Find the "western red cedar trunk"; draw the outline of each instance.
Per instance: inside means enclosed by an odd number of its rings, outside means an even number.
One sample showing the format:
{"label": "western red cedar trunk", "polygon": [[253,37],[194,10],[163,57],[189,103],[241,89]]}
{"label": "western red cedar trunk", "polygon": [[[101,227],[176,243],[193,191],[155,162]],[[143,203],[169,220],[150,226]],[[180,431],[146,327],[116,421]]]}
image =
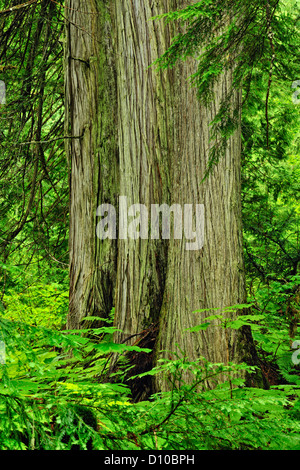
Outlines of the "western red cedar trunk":
{"label": "western red cedar trunk", "polygon": [[113,297],[116,272],[116,241],[112,240],[100,241],[96,236],[96,208],[103,203],[116,204],[118,191],[118,171],[116,121],[116,87],[109,4],[107,2],[68,0],[65,7],[66,15],[65,76],[66,102],[66,133],[71,137],[67,141],[67,154],[70,165],[70,235],[69,239],[70,253],[70,299],[68,321],[68,328],[80,328],[82,319],[88,315],[107,317],[113,305]]}
{"label": "western red cedar trunk", "polygon": [[[161,7],[162,2],[146,2],[126,0],[115,4],[116,68],[117,72],[118,108],[118,131],[120,178],[120,194],[127,197],[128,206],[137,203],[144,204],[150,212],[150,204],[170,203],[170,171],[173,161],[174,135],[174,111],[173,104],[174,80],[173,73],[157,73],[154,68],[148,68],[170,43],[170,35],[168,29],[161,23],[148,21],[151,17],[168,9],[171,2],[164,2],[164,8]],[[130,334],[135,334],[159,319],[163,298],[168,258],[168,245],[164,240],[140,239],[134,240],[128,239],[118,241],[118,264],[115,305],[116,311],[116,325],[124,331],[116,339],[122,339]]]}
{"label": "western red cedar trunk", "polygon": [[[102,315],[115,305],[115,325],[123,331],[116,335],[117,342],[135,334],[132,342],[151,331],[155,336],[155,362],[161,349],[175,351],[177,342],[191,360],[203,356],[213,362],[227,362],[249,356],[250,344],[235,331],[226,331],[221,328],[210,328],[202,333],[187,334],[184,330],[200,323],[205,315],[192,313],[198,309],[222,308],[245,302],[245,276],[243,262],[240,185],[240,130],[230,138],[227,150],[208,178],[202,181],[209,160],[210,136],[210,123],[216,114],[221,100],[231,83],[231,71],[226,72],[215,89],[215,100],[210,109],[201,106],[187,79],[195,71],[196,61],[190,60],[170,71],[159,72],[149,65],[165,51],[176,31],[160,22],[148,21],[155,15],[183,6],[183,1],[118,0],[114,2],[67,0],[66,86],[68,126],[71,137],[67,150],[71,162],[70,181],[71,196],[70,215],[70,300],[69,327],[79,327],[81,319],[90,314]],[[138,202],[150,208],[150,204],[203,204],[205,209],[205,241],[202,250],[186,251],[185,240],[120,239],[116,241],[99,241],[96,236],[96,209],[103,201],[117,205],[116,195],[126,196],[128,206]],[[237,91],[234,100],[239,103],[240,95]],[[137,364],[137,370],[143,370],[144,364]],[[165,388],[158,380],[156,387]]]}

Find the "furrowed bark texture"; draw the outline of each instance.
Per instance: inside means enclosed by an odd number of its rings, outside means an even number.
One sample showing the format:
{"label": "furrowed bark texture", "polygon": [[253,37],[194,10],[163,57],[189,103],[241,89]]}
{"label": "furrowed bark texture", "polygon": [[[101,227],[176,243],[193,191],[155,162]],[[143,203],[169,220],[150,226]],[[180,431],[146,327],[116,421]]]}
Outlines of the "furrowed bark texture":
{"label": "furrowed bark texture", "polygon": [[[148,68],[166,48],[170,42],[168,31],[162,23],[147,21],[153,16],[163,11],[157,6],[160,2],[146,2],[126,0],[115,4],[116,58],[118,101],[119,145],[120,167],[120,194],[127,197],[128,206],[137,203],[144,204],[149,210],[152,203],[169,202],[170,196],[169,180],[172,155],[170,151],[172,147],[172,73],[158,73],[152,68]],[[120,340],[129,335],[136,334],[159,318],[163,295],[167,261],[167,243],[161,240],[142,239],[119,240],[116,297],[116,325],[123,330],[123,334],[119,334],[116,339]]]}
{"label": "furrowed bark texture", "polygon": [[[240,187],[240,132],[230,138],[226,153],[207,179],[201,184],[209,159],[210,123],[217,113],[221,99],[231,82],[231,73],[226,71],[215,90],[215,101],[209,110],[201,106],[187,79],[195,72],[196,61],[190,60],[170,71],[158,72],[150,65],[165,51],[176,31],[158,21],[148,21],[153,16],[185,6],[183,0],[156,1],[128,0],[105,2],[68,0],[66,87],[70,134],[84,137],[69,140],[68,151],[71,160],[70,295],[69,327],[78,327],[85,314],[102,314],[115,305],[115,325],[123,331],[116,334],[116,342],[148,330],[153,341],[154,324],[158,325],[154,361],[161,356],[160,350],[176,351],[177,342],[191,360],[203,356],[213,362],[237,361],[251,355],[249,338],[220,328],[210,328],[204,332],[191,334],[183,331],[198,324],[214,309],[218,309],[245,302],[245,292],[242,241]],[[116,194],[127,197],[128,207],[135,203],[145,204],[150,211],[150,204],[203,204],[205,209],[205,241],[202,250],[186,251],[186,240],[152,240],[150,235],[144,239],[118,239],[118,243],[97,240],[95,234],[97,205],[108,201],[117,207]],[[240,96],[237,92],[232,106],[239,104]],[[166,385],[157,381],[156,389],[163,389]],[[199,309],[206,309],[205,313],[192,313]],[[83,14],[80,10],[96,13]],[[112,300],[113,287],[116,294]],[[100,268],[107,263],[107,269]]]}
{"label": "furrowed bark texture", "polygon": [[[150,202],[177,204],[205,204],[205,245],[201,251],[185,251],[186,239],[169,241],[166,256],[152,240],[119,241],[119,249],[116,296],[116,325],[125,332],[118,339],[137,333],[159,318],[159,333],[156,349],[175,351],[177,342],[191,360],[202,355],[214,362],[227,362],[235,356],[236,332],[226,332],[221,328],[212,328],[201,334],[188,334],[183,331],[200,323],[205,315],[192,313],[198,309],[220,308],[245,302],[245,290],[243,269],[240,195],[240,139],[238,131],[230,140],[226,154],[210,176],[202,185],[201,181],[208,166],[210,144],[209,125],[218,110],[221,99],[230,84],[231,76],[228,72],[216,88],[215,102],[210,110],[200,106],[195,90],[188,85],[188,78],[195,72],[196,62],[191,60],[176,68],[172,73],[158,73],[148,66],[169,46],[170,34],[168,28],[160,22],[148,22],[149,18],[173,8],[184,6],[184,2],[157,2],[125,1],[115,3],[116,15],[117,80],[119,119],[120,193],[127,196],[130,205],[138,201],[150,207]],[[163,264],[154,264],[155,255],[164,255]],[[234,99],[239,100],[239,93]],[[206,311],[206,316],[212,312]]]}
{"label": "furrowed bark texture", "polygon": [[[208,311],[194,314],[194,310],[215,308],[219,309],[245,302],[245,291],[242,246],[241,210],[240,197],[240,137],[238,131],[229,141],[227,151],[207,179],[201,183],[209,161],[210,135],[210,123],[217,113],[221,99],[230,85],[231,78],[230,73],[226,74],[215,89],[215,100],[210,110],[200,105],[196,96],[196,90],[186,87],[187,80],[195,71],[195,64],[191,59],[178,68],[175,93],[175,114],[176,118],[175,129],[174,163],[171,177],[172,203],[179,203],[182,207],[188,203],[199,203],[204,205],[205,213],[205,239],[203,248],[198,251],[186,251],[185,246],[186,240],[171,240],[169,246],[167,275],[162,312],[160,320],[160,332],[158,349],[176,350],[177,341],[190,359],[194,359],[202,355],[213,362],[226,362],[235,356],[236,331],[226,332],[221,328],[209,328],[201,334],[192,334],[183,333],[184,329],[189,328],[201,323],[205,316],[220,312]],[[239,100],[238,92],[234,100]]]}
{"label": "furrowed bark texture", "polygon": [[116,137],[115,133],[116,123],[116,101],[114,57],[112,45],[110,11],[107,2],[68,0],[66,4],[66,15],[68,19],[66,27],[65,69],[66,97],[66,130],[71,137],[67,143],[67,154],[70,164],[70,300],[68,320],[68,328],[78,328],[82,326],[81,321],[87,315],[106,317],[113,305],[113,293],[116,268],[116,242],[109,240],[102,242],[96,237],[96,227],[97,223],[96,210],[101,203],[116,203],[118,190]]}

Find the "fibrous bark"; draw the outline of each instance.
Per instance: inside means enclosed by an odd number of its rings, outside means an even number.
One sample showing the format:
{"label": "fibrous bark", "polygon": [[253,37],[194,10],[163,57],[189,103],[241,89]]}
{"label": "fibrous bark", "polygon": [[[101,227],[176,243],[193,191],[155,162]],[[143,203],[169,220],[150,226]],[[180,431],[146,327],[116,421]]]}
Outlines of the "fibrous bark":
{"label": "fibrous bark", "polygon": [[70,302],[68,321],[68,328],[80,328],[82,319],[87,315],[107,317],[113,305],[113,293],[116,269],[116,242],[112,240],[100,241],[96,236],[97,219],[96,214],[97,207],[103,203],[116,203],[118,182],[117,167],[118,166],[116,140],[116,98],[114,56],[112,40],[110,13],[108,2],[69,0],[66,4],[66,15],[68,19],[66,26],[65,71],[66,95],[66,131],[71,137],[67,142],[67,155],[70,162]]}
{"label": "fibrous bark", "polygon": [[[191,59],[172,70],[161,72],[150,66],[169,46],[176,31],[161,22],[149,21],[151,17],[185,5],[183,1],[155,1],[127,0],[111,2],[69,0],[67,4],[69,18],[67,48],[67,90],[70,133],[83,137],[70,141],[68,152],[71,159],[71,210],[70,261],[71,291],[69,327],[78,327],[85,314],[102,314],[115,305],[115,325],[123,331],[116,334],[116,341],[125,341],[128,336],[133,343],[143,330],[156,331],[155,324],[159,325],[154,358],[160,357],[160,350],[175,351],[177,342],[191,360],[203,355],[211,362],[228,362],[249,356],[249,345],[234,331],[212,328],[202,333],[187,334],[183,331],[200,323],[211,308],[219,309],[245,302],[245,290],[242,241],[240,186],[240,130],[229,139],[226,151],[207,179],[202,181],[209,161],[210,137],[210,123],[216,115],[222,98],[231,85],[232,71],[225,72],[216,87],[214,103],[208,108],[200,104],[187,79],[195,72],[196,61]],[[165,240],[119,238],[117,242],[96,240],[96,207],[103,203],[110,203],[117,207],[116,194],[126,196],[128,206],[139,203],[148,207],[152,204],[204,204],[204,245],[200,250],[186,251],[186,238]],[[236,92],[232,102],[232,110],[240,105],[240,93]],[[165,386],[158,381],[155,386],[161,389]],[[80,9],[94,13],[84,15]],[[192,313],[199,309],[205,309],[203,313]]]}

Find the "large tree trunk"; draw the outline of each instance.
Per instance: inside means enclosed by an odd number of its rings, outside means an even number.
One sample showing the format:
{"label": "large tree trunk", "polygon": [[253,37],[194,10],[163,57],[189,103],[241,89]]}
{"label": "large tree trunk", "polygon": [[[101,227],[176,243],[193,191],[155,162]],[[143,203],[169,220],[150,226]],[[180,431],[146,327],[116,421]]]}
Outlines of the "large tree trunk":
{"label": "large tree trunk", "polygon": [[68,320],[68,327],[73,329],[82,327],[82,319],[88,315],[107,317],[113,305],[113,297],[116,272],[116,240],[100,241],[96,236],[97,219],[96,214],[97,207],[103,203],[116,204],[118,191],[116,124],[116,98],[114,56],[112,42],[109,2],[99,1],[67,0],[66,5],[66,15],[68,19],[66,27],[65,68],[66,108],[66,133],[71,137],[67,142],[67,155],[71,166],[70,177],[70,301]]}
{"label": "large tree trunk", "polygon": [[[237,347],[241,339],[236,333],[214,328],[200,334],[187,334],[182,331],[201,322],[204,315],[192,313],[198,309],[220,308],[245,302],[245,290],[242,245],[240,186],[240,135],[239,131],[230,139],[226,153],[208,178],[201,184],[208,163],[210,143],[209,124],[216,114],[221,99],[231,82],[231,73],[227,72],[216,88],[215,102],[209,110],[201,106],[187,79],[195,70],[196,63],[192,59],[172,71],[158,72],[148,66],[166,50],[174,33],[161,22],[148,21],[153,16],[184,5],[183,0],[171,1],[125,0],[112,2],[110,16],[105,2],[69,0],[67,6],[69,16],[67,50],[67,90],[71,135],[85,135],[79,140],[70,140],[68,152],[72,162],[71,181],[70,273],[71,277],[69,327],[78,327],[85,314],[100,314],[111,307],[111,295],[104,295],[108,288],[110,294],[114,281],[114,271],[98,269],[106,262],[117,263],[114,304],[115,308],[115,325],[123,331],[115,337],[117,342],[142,332],[145,339],[151,331],[151,344],[155,344],[155,355],[150,359],[156,361],[161,349],[175,351],[177,342],[191,360],[203,355],[212,362],[226,362],[247,357],[249,345],[244,341],[242,347]],[[116,206],[115,196],[118,191],[121,196],[126,196],[128,206],[137,203],[144,204],[150,209],[150,204],[203,204],[205,211],[205,239],[203,249],[192,251],[186,251],[186,240],[118,239],[118,248],[113,243],[95,239],[96,207],[102,202],[111,202]],[[97,15],[82,14],[75,10],[98,11]],[[116,139],[118,143],[119,162],[116,157]],[[137,364],[136,371],[144,368],[145,364]],[[156,386],[163,389],[164,385],[158,382]],[[240,100],[240,94],[236,93],[235,100]],[[103,80],[99,86],[100,75]]]}
{"label": "large tree trunk", "polygon": [[[210,110],[206,109],[197,101],[196,90],[187,88],[188,77],[195,72],[195,63],[191,60],[180,66],[176,86],[173,94],[177,96],[175,108],[176,112],[174,162],[171,175],[172,203],[178,203],[182,206],[187,203],[203,203],[205,212],[204,223],[204,247],[198,251],[185,251],[185,240],[171,240],[168,251],[168,263],[164,299],[160,319],[159,335],[157,349],[175,351],[177,342],[190,360],[202,356],[215,363],[227,363],[233,360],[240,361],[242,351],[236,348],[239,338],[236,330],[225,330],[220,327],[210,327],[201,333],[184,333],[185,330],[203,322],[205,317],[214,313],[223,313],[222,308],[246,302],[245,277],[243,261],[240,189],[240,156],[241,146],[239,130],[229,141],[227,151],[207,179],[202,182],[209,160],[210,139],[209,124],[216,115],[221,99],[231,82],[230,72],[225,74],[215,90],[215,101]],[[212,308],[221,310],[213,311],[208,310],[197,313],[192,312]],[[239,101],[240,97],[238,92],[234,99]]]}
{"label": "large tree trunk", "polygon": [[[170,43],[168,29],[161,23],[149,22],[149,18],[165,10],[155,5],[164,3],[167,10],[171,2],[146,2],[125,0],[121,2],[115,2],[115,16],[117,72],[120,173],[120,194],[127,197],[128,206],[137,203],[144,204],[149,210],[151,204],[170,203],[170,169],[172,164],[174,140],[173,135],[173,73],[158,73],[152,68],[148,68]],[[116,296],[116,325],[124,331],[116,337],[119,341],[129,335],[135,334],[159,320],[163,297],[168,255],[168,243],[163,240],[141,239],[133,240],[129,238],[118,242],[118,262]]]}

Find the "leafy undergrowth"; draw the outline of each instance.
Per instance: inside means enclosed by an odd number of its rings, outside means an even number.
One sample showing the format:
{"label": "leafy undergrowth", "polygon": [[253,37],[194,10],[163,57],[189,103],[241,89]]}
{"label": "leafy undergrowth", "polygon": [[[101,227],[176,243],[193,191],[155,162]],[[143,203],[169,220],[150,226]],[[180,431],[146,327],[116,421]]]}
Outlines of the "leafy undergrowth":
{"label": "leafy undergrowth", "polygon": [[27,324],[51,328],[60,329],[66,323],[65,313],[68,309],[69,291],[63,288],[60,284],[52,283],[53,284],[38,283],[20,290],[20,293],[14,288],[8,289],[6,293],[3,297],[3,303],[6,307],[0,305],[0,309],[2,317],[14,321],[20,321]]}
{"label": "leafy undergrowth", "polygon": [[[245,449],[300,449],[300,381],[273,386],[268,390],[249,388],[245,387],[242,379],[233,378],[241,371],[254,372],[253,368],[245,365],[223,364],[212,364],[201,358],[194,362],[189,361],[183,354],[176,354],[174,360],[161,360],[156,368],[146,374],[159,374],[171,383],[171,391],[153,395],[150,400],[136,403],[131,400],[129,387],[121,383],[108,383],[106,375],[111,354],[116,353],[122,355],[129,350],[140,351],[139,347],[112,343],[113,327],[109,325],[101,328],[76,331],[60,331],[1,318],[0,329],[5,352],[2,356],[0,392],[0,450],[31,449],[57,450],[66,449],[122,450]],[[206,379],[213,380],[220,374],[226,375],[229,380],[211,390],[205,387]],[[190,384],[186,384],[183,378],[188,371],[194,379]],[[238,328],[243,321],[239,320],[230,326]],[[257,317],[252,322],[258,326]],[[244,322],[250,322],[250,316]]]}

